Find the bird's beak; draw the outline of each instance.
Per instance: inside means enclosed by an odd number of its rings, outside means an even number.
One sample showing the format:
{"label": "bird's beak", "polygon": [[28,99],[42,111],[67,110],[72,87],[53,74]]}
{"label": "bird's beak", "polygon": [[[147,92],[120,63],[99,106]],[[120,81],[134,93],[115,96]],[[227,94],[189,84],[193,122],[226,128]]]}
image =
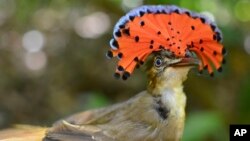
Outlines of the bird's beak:
{"label": "bird's beak", "polygon": [[173,66],[198,66],[200,64],[200,60],[196,58],[191,57],[187,57],[185,58],[180,58],[172,60],[170,64],[168,65]]}

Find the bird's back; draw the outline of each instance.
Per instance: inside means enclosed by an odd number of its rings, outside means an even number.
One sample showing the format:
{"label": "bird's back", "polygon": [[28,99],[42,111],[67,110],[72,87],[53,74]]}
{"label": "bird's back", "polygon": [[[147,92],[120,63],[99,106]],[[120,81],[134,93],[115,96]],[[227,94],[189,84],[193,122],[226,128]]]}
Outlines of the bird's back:
{"label": "bird's back", "polygon": [[[58,121],[48,132],[45,139],[46,141],[59,140],[66,140],[66,137],[73,141],[77,141],[77,138],[72,138],[74,134],[74,136],[87,141],[91,140],[96,141],[139,141],[143,140],[146,141],[170,140],[172,141],[181,139],[181,137],[177,131],[181,127],[182,129],[184,122],[183,123],[184,118],[182,114],[176,116],[175,109],[173,113],[162,101],[162,96],[154,96],[145,91],[144,91],[127,101],[113,106],[96,110],[77,114],[66,119]],[[185,106],[181,107],[180,111],[184,111]],[[80,118],[87,114],[88,118]],[[179,123],[177,124],[170,124],[172,123]]]}

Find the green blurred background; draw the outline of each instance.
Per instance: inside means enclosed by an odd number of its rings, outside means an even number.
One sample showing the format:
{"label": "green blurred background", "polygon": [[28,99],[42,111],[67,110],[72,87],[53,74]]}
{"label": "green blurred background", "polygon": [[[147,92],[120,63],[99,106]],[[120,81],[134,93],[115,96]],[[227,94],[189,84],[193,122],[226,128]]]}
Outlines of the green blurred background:
{"label": "green blurred background", "polygon": [[173,4],[206,14],[215,19],[224,34],[224,44],[228,52],[223,73],[218,74],[213,78],[205,76],[200,76],[194,71],[189,74],[189,78],[185,83],[185,88],[188,98],[186,127],[183,141],[194,141],[198,140],[209,141],[223,141],[228,140],[228,134],[229,124],[236,123],[250,123],[250,13],[250,0],[52,0],[0,0],[0,128],[4,128],[16,123],[49,126],[56,120],[67,115],[84,110],[103,106],[122,101],[145,89],[146,85],[146,74],[143,69],[136,71],[128,81],[114,80],[113,75],[115,67],[115,61],[110,61],[105,58],[105,54],[109,47],[109,40],[112,36],[112,29],[117,20],[132,8],[145,4]]}

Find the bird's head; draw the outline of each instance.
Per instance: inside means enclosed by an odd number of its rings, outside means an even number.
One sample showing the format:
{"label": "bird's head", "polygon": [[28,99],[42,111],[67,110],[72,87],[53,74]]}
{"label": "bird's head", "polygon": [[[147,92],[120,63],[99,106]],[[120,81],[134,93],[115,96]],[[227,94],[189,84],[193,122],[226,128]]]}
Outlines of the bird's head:
{"label": "bird's head", "polygon": [[152,93],[158,93],[156,92],[161,90],[159,89],[165,88],[167,87],[172,88],[176,86],[181,86],[184,80],[185,81],[186,80],[188,72],[192,67],[197,66],[200,64],[200,60],[193,56],[179,58],[172,55],[170,52],[166,51],[162,51],[155,54],[153,60],[150,64],[151,67],[148,72],[149,80],[148,90],[152,92],[152,91],[156,91]]}
{"label": "bird's head", "polygon": [[107,57],[110,58],[116,57],[119,59],[114,76],[117,78],[121,78],[124,80],[128,79],[131,75],[136,67],[141,65],[148,60],[147,58],[156,52],[159,52],[155,57],[153,67],[149,70],[150,84],[151,88],[155,83],[160,84],[161,81],[165,83],[171,80],[171,83],[179,82],[182,83],[185,79],[188,72],[193,65],[198,65],[198,72],[207,71],[213,77],[215,70],[222,72],[222,65],[225,61],[224,57],[225,53],[225,49],[222,44],[222,33],[215,23],[208,18],[200,14],[174,6],[141,6],[123,16],[115,26],[112,39],[110,41],[111,48],[107,53]]}

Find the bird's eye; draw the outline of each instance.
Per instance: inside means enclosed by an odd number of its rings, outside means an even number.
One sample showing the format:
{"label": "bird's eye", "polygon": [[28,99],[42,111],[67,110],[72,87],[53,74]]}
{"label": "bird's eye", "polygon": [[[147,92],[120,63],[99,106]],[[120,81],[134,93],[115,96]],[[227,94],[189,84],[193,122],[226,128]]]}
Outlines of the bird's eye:
{"label": "bird's eye", "polygon": [[164,61],[160,58],[156,58],[154,64],[157,68],[158,67],[162,66],[163,62]]}

